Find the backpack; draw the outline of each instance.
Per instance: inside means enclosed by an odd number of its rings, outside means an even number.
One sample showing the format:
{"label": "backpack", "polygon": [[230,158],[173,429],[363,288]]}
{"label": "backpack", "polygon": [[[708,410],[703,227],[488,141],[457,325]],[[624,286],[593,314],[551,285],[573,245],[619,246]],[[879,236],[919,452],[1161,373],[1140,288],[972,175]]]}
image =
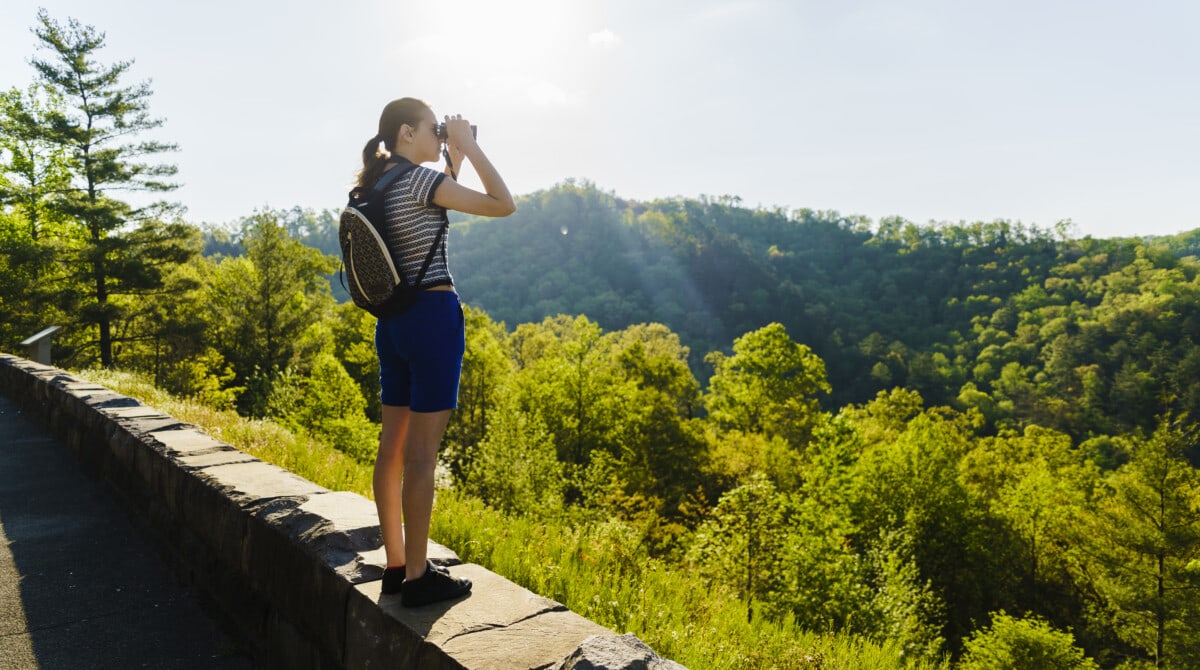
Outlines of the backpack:
{"label": "backpack", "polygon": [[[348,204],[341,214],[339,226],[339,239],[344,270],[341,280],[343,287],[347,289],[355,305],[366,310],[378,318],[399,315],[414,303],[420,291],[419,287],[433,259],[448,225],[445,221],[439,230],[414,282],[410,283],[398,268],[383,237],[384,209],[384,193],[397,180],[417,166],[413,163],[405,161],[384,172],[371,190],[365,192],[358,187],[350,192]],[[345,276],[349,277],[348,287]]]}

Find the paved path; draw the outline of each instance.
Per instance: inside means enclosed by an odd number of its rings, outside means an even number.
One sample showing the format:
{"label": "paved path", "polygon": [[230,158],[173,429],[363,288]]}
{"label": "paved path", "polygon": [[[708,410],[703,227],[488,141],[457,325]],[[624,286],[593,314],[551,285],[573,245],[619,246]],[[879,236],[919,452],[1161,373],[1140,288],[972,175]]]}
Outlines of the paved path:
{"label": "paved path", "polygon": [[69,450],[46,430],[26,416],[14,401],[0,394],[0,670],[22,669],[187,668],[249,669],[253,667],[162,562],[153,545],[109,497],[102,485],[84,474]]}

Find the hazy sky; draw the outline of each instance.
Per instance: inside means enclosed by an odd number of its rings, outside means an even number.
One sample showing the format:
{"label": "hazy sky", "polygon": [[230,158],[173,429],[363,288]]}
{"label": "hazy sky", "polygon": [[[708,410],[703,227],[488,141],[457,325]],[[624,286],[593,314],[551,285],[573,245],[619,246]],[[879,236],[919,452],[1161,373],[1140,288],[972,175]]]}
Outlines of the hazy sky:
{"label": "hazy sky", "polygon": [[152,79],[152,113],[167,120],[157,137],[179,143],[179,199],[193,222],[227,222],[264,207],[341,207],[365,140],[375,133],[379,110],[392,97],[421,96],[440,114],[461,113],[479,126],[480,142],[517,195],[549,187],[567,178],[588,179],[626,199],[733,194],[751,206],[805,207],[878,218],[895,214],[916,222],[1007,219],[1047,227],[1071,218],[1078,233],[1101,237],[1172,233],[1200,227],[1200,2],[1156,1],[724,1],[340,0],[164,2],[160,0],[5,0],[0,9],[0,87],[25,86],[32,80],[33,26],[39,5],[61,21],[71,16],[108,33],[101,60],[135,59],[130,80]]}

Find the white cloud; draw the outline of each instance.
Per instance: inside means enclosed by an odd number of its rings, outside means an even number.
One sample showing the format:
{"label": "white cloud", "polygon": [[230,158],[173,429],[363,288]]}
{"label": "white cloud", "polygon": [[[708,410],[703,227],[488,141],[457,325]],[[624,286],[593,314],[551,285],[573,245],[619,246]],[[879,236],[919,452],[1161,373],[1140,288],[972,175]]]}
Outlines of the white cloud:
{"label": "white cloud", "polygon": [[599,31],[589,34],[588,39],[589,43],[594,47],[610,49],[618,47],[622,41],[620,37],[607,28]]}

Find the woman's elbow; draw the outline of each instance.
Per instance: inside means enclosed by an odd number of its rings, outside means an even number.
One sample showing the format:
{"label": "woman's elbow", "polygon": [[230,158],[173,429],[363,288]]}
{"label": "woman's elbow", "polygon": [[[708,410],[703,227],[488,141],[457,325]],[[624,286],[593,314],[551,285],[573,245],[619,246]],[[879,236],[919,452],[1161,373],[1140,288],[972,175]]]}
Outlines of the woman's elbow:
{"label": "woman's elbow", "polygon": [[497,218],[509,216],[516,211],[516,204],[510,199],[505,200],[497,200],[493,206],[492,210],[489,215]]}

